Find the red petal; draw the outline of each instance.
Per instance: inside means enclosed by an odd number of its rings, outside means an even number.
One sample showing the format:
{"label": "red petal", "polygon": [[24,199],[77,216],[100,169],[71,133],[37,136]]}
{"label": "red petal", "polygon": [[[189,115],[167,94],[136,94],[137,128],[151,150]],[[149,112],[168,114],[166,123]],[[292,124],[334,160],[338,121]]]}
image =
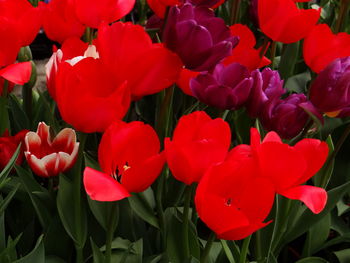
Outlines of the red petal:
{"label": "red petal", "polygon": [[183,68],[181,71],[179,78],[176,83],[182,91],[186,94],[190,96],[193,96],[192,92],[190,88],[190,81],[193,77],[194,78],[200,74],[200,72],[191,71],[191,70]]}
{"label": "red petal", "polygon": [[130,193],[120,184],[114,179],[106,174],[93,169],[87,166],[84,171],[83,179],[85,190],[92,200],[103,201],[115,201],[123,199],[130,196]]}
{"label": "red petal", "polygon": [[150,158],[138,164],[136,164],[132,167],[126,170],[122,176],[121,182],[124,187],[130,192],[141,192],[147,189],[155,180],[160,174],[163,168],[165,161],[165,154],[161,153]]}
{"label": "red petal", "polygon": [[306,185],[303,185],[295,187],[280,192],[280,194],[288,198],[302,201],[313,213],[317,214],[321,212],[324,208],[327,202],[327,192],[322,188]]}
{"label": "red petal", "polygon": [[262,176],[272,179],[271,180],[275,185],[277,192],[282,191],[298,184],[307,169],[307,164],[305,160],[301,154],[288,145],[275,142],[266,142],[262,143],[258,153],[259,162]]}
{"label": "red petal", "polygon": [[18,63],[10,65],[0,70],[0,76],[6,79],[11,82],[15,83],[16,84],[22,85],[29,81],[31,75],[32,69],[32,67],[31,62],[20,62],[22,63]]}
{"label": "red petal", "polygon": [[303,139],[297,143],[294,147],[299,153],[299,154],[303,156],[307,164],[307,168],[302,178],[300,178],[299,185],[305,182],[319,171],[325,162],[327,158],[328,154],[328,146],[326,143],[316,139]]}

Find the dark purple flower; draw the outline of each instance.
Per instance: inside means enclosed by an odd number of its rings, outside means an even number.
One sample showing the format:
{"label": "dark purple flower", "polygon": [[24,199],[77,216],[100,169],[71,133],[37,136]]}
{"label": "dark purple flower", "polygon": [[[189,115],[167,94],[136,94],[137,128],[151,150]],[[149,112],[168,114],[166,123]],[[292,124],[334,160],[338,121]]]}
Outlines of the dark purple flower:
{"label": "dark purple flower", "polygon": [[267,101],[265,104],[262,112],[261,119],[262,124],[266,130],[270,131],[274,131],[278,133],[282,138],[286,139],[290,139],[296,136],[302,131],[308,120],[309,116],[306,111],[310,112],[322,121],[322,117],[317,110],[307,98],[304,94],[293,94],[284,99],[277,98]]}
{"label": "dark purple flower", "polygon": [[177,53],[187,68],[196,71],[205,71],[211,69],[224,58],[230,55],[234,46],[238,44],[238,37],[231,36],[229,28],[225,24],[223,19],[215,17],[213,10],[202,6],[198,7],[193,6],[188,3],[186,3],[180,7],[174,6],[170,8],[165,28],[164,27],[163,38],[166,47]]}
{"label": "dark purple flower", "polygon": [[310,99],[315,106],[321,111],[332,117],[339,117],[350,116],[349,108],[350,106],[350,57],[343,58],[339,58],[330,63],[326,68],[321,71],[311,86],[310,93]]}
{"label": "dark purple flower", "polygon": [[274,71],[269,68],[265,68],[261,73],[258,68],[252,72],[251,75],[254,80],[254,82],[251,93],[246,105],[248,112],[251,117],[258,117],[264,104],[269,100],[276,98],[281,98],[279,97],[287,91],[283,87],[283,80],[281,80],[278,71]]}
{"label": "dark purple flower", "polygon": [[195,97],[196,97],[201,101],[209,105],[222,109],[234,110],[240,108],[245,103],[249,96],[253,82],[253,80],[250,76],[249,70],[245,67],[238,63],[234,63],[225,67],[223,64],[218,64],[212,73],[207,72],[203,72],[195,78],[191,79],[190,83],[190,87]]}

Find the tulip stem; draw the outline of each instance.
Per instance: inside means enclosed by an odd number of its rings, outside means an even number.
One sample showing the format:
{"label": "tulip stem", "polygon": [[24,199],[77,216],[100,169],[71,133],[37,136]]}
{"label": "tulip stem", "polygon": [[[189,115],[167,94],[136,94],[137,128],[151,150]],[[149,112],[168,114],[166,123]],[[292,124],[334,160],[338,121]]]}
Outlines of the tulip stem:
{"label": "tulip stem", "polygon": [[210,251],[214,241],[216,238],[216,236],[214,232],[211,232],[204,249],[203,252],[203,254],[201,256],[201,261],[199,262],[204,263],[208,262]]}
{"label": "tulip stem", "polygon": [[338,17],[335,29],[335,33],[340,33],[338,32],[342,31],[342,27],[347,13],[348,12],[348,8],[350,4],[350,0],[341,0],[339,14],[338,12]]}
{"label": "tulip stem", "polygon": [[109,208],[110,212],[109,214],[107,230],[106,235],[106,242],[105,259],[105,263],[111,263],[112,245],[112,243],[116,226],[117,225],[118,209],[117,203],[115,201]]}
{"label": "tulip stem", "polygon": [[193,186],[190,185],[186,186],[184,198],[183,217],[183,238],[184,250],[185,258],[188,259],[190,255],[189,242],[188,238],[189,218],[189,212],[192,194],[192,187]]}
{"label": "tulip stem", "polygon": [[78,263],[82,263],[84,262],[83,257],[83,248],[76,246],[76,262]]}
{"label": "tulip stem", "polygon": [[32,93],[32,89],[29,85],[25,84],[22,89],[23,102],[23,106],[29,120],[30,124],[31,126],[32,124],[32,102],[33,98]]}
{"label": "tulip stem", "polygon": [[251,235],[249,236],[248,237],[244,239],[241,252],[240,255],[239,263],[245,263],[246,261],[247,256],[250,242],[251,238]]}
{"label": "tulip stem", "polygon": [[164,184],[166,173],[168,171],[168,167],[166,167],[163,171],[159,177],[157,181],[156,201],[156,205],[158,216],[159,222],[160,232],[162,243],[162,249],[165,250],[167,245],[166,240],[165,218],[163,209],[162,198],[163,194]]}
{"label": "tulip stem", "polygon": [[238,18],[239,14],[240,4],[241,0],[233,0],[232,2],[231,9],[230,20],[230,24],[232,25],[236,23],[237,23]]}

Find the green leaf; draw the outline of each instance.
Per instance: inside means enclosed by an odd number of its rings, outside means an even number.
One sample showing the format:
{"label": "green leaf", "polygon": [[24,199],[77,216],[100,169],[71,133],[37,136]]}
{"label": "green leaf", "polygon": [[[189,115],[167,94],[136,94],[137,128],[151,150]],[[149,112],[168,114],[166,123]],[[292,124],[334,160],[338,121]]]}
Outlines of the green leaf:
{"label": "green leaf", "polygon": [[319,257],[307,257],[309,258],[304,258],[300,260],[299,260],[296,262],[294,263],[327,263],[328,261]]}
{"label": "green leaf", "polygon": [[326,188],[330,180],[331,176],[333,172],[334,164],[334,157],[332,160],[328,160],[331,157],[334,150],[334,146],[331,135],[329,135],[326,141],[327,144],[329,148],[329,151],[327,160],[322,168],[319,171],[313,178],[313,179],[315,186],[321,187],[322,188]]}
{"label": "green leaf", "polygon": [[94,242],[92,238],[93,237],[90,237],[90,241],[93,254],[93,262],[96,263],[104,263],[105,259],[104,255],[103,254],[98,247]]}
{"label": "green leaf", "polygon": [[[169,260],[174,263],[182,263],[189,259],[185,259],[184,251],[183,242],[179,241],[183,239],[182,232],[182,222],[177,213],[176,208],[167,208],[165,212],[165,218],[167,227],[168,226],[166,230],[167,248],[166,250]],[[188,234],[190,250],[190,254],[196,258],[200,258],[200,253],[199,244],[196,231],[194,225],[189,221],[189,234]]]}
{"label": "green leaf", "polygon": [[329,235],[330,231],[331,221],[331,216],[329,212],[328,214],[319,221],[314,225],[312,226],[308,232],[307,238],[305,244],[303,254],[305,256],[310,256],[314,254],[318,249],[320,247],[325,243]]}
{"label": "green leaf", "polygon": [[303,72],[305,73],[298,74],[293,76],[289,78],[288,79],[285,84],[285,88],[289,91],[295,92],[298,93],[303,93],[306,91],[307,83],[311,80],[311,76],[309,72]]}
{"label": "green leaf", "polygon": [[43,236],[40,236],[37,242],[35,247],[29,254],[14,262],[15,263],[34,263],[32,262],[39,263],[45,263],[45,251],[42,239],[43,239]]}
{"label": "green leaf", "polygon": [[63,225],[69,236],[73,239],[77,246],[82,247],[84,246],[87,236],[87,220],[86,216],[85,203],[81,200],[81,196],[80,187],[78,193],[77,191],[75,183],[68,176],[61,174],[59,178],[59,188],[57,196],[57,206],[60,217]]}
{"label": "green leaf", "polygon": [[147,190],[141,193],[137,193],[131,194],[133,195],[128,198],[129,203],[131,207],[139,217],[140,217],[151,225],[159,229],[158,219],[157,218],[151,204],[147,199],[153,199],[153,203],[154,203],[154,199],[153,190],[149,187]]}
{"label": "green leaf", "polygon": [[14,125],[15,129],[18,131],[25,129],[30,129],[30,122],[24,110],[23,109],[22,105],[18,98],[14,94],[10,94],[9,97],[9,107],[11,116],[11,120]]}
{"label": "green leaf", "polygon": [[337,203],[350,188],[350,182],[346,183],[333,189],[328,192],[328,200],[326,206],[323,211],[319,214],[314,214],[308,209],[302,208],[306,210],[301,214],[301,215],[295,224],[291,226],[289,226],[288,231],[285,235],[282,242],[280,244],[280,248],[291,241],[298,237],[304,233],[312,226],[318,222],[324,217],[335,207]]}
{"label": "green leaf", "polygon": [[343,250],[342,250],[334,252],[334,253],[338,259],[340,263],[349,263],[350,261],[350,249],[345,249]]}
{"label": "green leaf", "polygon": [[2,250],[0,254],[0,262],[3,263],[12,263],[17,259],[17,255],[16,246],[20,239],[22,235],[23,234],[21,234],[17,236],[15,240],[12,240],[10,236],[8,239],[7,245],[6,249]]}
{"label": "green leaf", "polygon": [[21,147],[21,143],[17,148],[13,155],[3,170],[1,171],[0,176],[0,185],[2,185],[2,182],[5,180],[12,169],[19,155]]}
{"label": "green leaf", "polygon": [[41,187],[36,181],[33,177],[32,173],[19,166],[15,166],[18,175],[24,188],[25,188],[32,202],[34,208],[37,214],[39,220],[41,224],[44,229],[48,229],[47,228],[50,222],[51,216],[49,209],[49,205],[45,204],[42,200],[35,195],[35,192],[40,193],[44,193],[47,197],[47,201],[49,200],[50,196],[45,188]]}
{"label": "green leaf", "polygon": [[0,205],[0,215],[2,215],[12,199],[17,191],[20,185],[21,184],[17,184],[15,188],[8,194],[4,200],[1,200]]}
{"label": "green leaf", "polygon": [[299,40],[298,42],[287,44],[285,49],[281,57],[278,70],[280,74],[283,79],[286,79],[293,75],[294,70],[297,60],[299,52],[299,42],[300,44]]}

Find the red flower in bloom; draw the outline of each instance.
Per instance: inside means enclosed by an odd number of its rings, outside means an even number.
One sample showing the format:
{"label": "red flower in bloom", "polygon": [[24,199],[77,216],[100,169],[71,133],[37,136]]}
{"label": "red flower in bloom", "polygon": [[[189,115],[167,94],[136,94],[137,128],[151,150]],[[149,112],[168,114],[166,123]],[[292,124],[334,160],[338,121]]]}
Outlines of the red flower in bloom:
{"label": "red flower in bloom", "polygon": [[231,140],[231,134],[229,125],[223,120],[219,118],[213,120],[204,111],[197,111],[188,115],[181,117],[175,129],[172,141],[168,138],[165,139],[165,149],[168,166],[176,179],[189,185],[194,182],[198,182],[210,166],[216,163],[223,161],[226,157]]}
{"label": "red flower in bloom", "polygon": [[125,82],[119,84],[113,75],[98,57],[95,46],[90,46],[86,51],[83,56],[79,56],[60,64],[56,78],[55,96],[58,107],[63,119],[68,123],[72,125],[78,130],[86,133],[97,132],[103,132],[113,121],[121,119],[126,113],[130,104],[130,92]]}
{"label": "red flower in bloom", "polygon": [[294,146],[282,143],[280,137],[274,132],[269,132],[261,143],[260,136],[257,130],[253,128],[251,131],[251,146],[243,145],[237,146],[229,153],[228,160],[234,160],[243,156],[254,159],[258,168],[257,176],[269,179],[274,186],[277,193],[291,199],[301,200],[313,213],[320,213],[323,209],[327,200],[327,194],[325,190],[318,187],[306,185],[302,185],[314,175],[322,167],[328,156],[328,148],[327,144],[316,139],[304,139],[300,141]]}
{"label": "red flower in bloom", "polygon": [[28,130],[23,130],[19,132],[15,135],[13,136],[9,136],[9,134],[7,130],[6,130],[2,136],[0,138],[0,170],[4,169],[4,168],[7,164],[15,152],[19,144],[22,142],[22,148],[16,161],[16,164],[19,165],[22,163],[23,157],[23,151],[24,147],[23,142],[24,142],[24,138]]}
{"label": "red flower in bloom", "polygon": [[314,9],[302,10],[298,9],[294,1],[292,0],[259,0],[258,5],[258,14],[260,27],[264,34],[265,34],[273,40],[285,43],[291,43],[296,42],[306,37],[316,24],[320,16],[321,9],[315,10]]}
{"label": "red flower in bloom", "polygon": [[141,192],[148,188],[154,181],[160,173],[165,162],[164,153],[159,153],[160,147],[160,143],[157,135],[152,127],[141,122],[135,121],[128,123],[120,121],[112,124],[103,135],[98,152],[98,157],[102,172],[86,167],[84,173],[84,185],[87,193],[91,199],[101,201],[116,201],[130,196],[130,192]]}
{"label": "red flower in bloom", "polygon": [[25,138],[25,143],[26,149],[25,154],[27,161],[33,172],[42,177],[46,177],[57,176],[59,173],[64,172],[71,168],[74,164],[78,156],[79,142],[76,142],[76,135],[74,130],[68,128],[62,129],[52,141],[49,128],[43,121],[38,124],[37,132],[28,132]]}
{"label": "red flower in bloom", "polygon": [[75,10],[74,0],[52,0],[46,5],[42,2],[38,3],[44,6],[45,10],[43,22],[43,26],[46,34],[51,40],[61,43],[66,39],[70,37],[80,37],[84,34],[85,27],[78,19],[76,15]]}
{"label": "red flower in bloom", "polygon": [[340,58],[350,56],[350,34],[343,32],[337,34],[333,34],[331,30],[327,24],[320,24],[315,27],[308,36],[304,39],[303,54],[305,62],[314,72],[319,73],[323,69],[330,63],[337,58]]}
{"label": "red flower in bloom", "polygon": [[134,6],[136,0],[97,0],[99,1],[93,0],[75,0],[76,13],[80,21],[87,26],[94,28],[98,28],[101,22],[111,23],[116,21],[128,14]]}
{"label": "red flower in bloom", "polygon": [[182,65],[181,61],[177,55],[167,49],[161,44],[152,44],[152,40],[141,26],[128,23],[117,22],[110,26],[104,24],[99,27],[96,43],[101,60],[107,66],[119,83],[126,81],[129,88],[134,99],[147,95],[156,93],[168,87],[175,82],[178,78]]}
{"label": "red flower in bloom", "polygon": [[88,47],[88,43],[85,43],[78,38],[73,37],[64,41],[61,47],[61,49],[57,50],[54,47],[54,52],[49,60],[45,66],[46,73],[47,87],[50,94],[53,99],[56,99],[56,77],[58,70],[59,65],[66,60],[73,59],[74,57],[78,57],[83,56]]}
{"label": "red flower in bloom", "polygon": [[16,60],[16,57],[20,47],[29,45],[33,41],[39,30],[42,23],[42,8],[35,8],[26,0],[2,0],[0,3],[0,25],[1,23],[0,32],[1,37],[0,46],[0,68],[6,65],[11,64]]}
{"label": "red flower in bloom", "polygon": [[24,62],[20,63],[12,64],[8,66],[1,69],[0,70],[0,96],[2,93],[5,82],[4,81],[5,79],[9,81],[11,83],[8,83],[7,92],[11,92],[14,86],[14,84],[17,84],[22,85],[29,81],[31,75],[32,69],[32,67],[31,62]]}
{"label": "red flower in bloom", "polygon": [[195,197],[195,203],[198,214],[202,221],[217,234],[218,238],[229,240],[237,240],[245,238],[254,232],[270,223],[263,222],[271,210],[274,200],[275,193],[274,188],[270,181],[266,178],[260,177],[256,177],[256,166],[253,159],[244,158],[238,158],[213,166],[208,170],[199,183]]}
{"label": "red flower in bloom", "polygon": [[260,55],[261,49],[255,49],[256,42],[254,34],[251,31],[246,25],[236,24],[232,26],[231,25],[230,29],[232,36],[239,36],[239,42],[237,46],[232,50],[232,55],[231,55],[224,59],[223,64],[228,65],[235,62],[239,63],[245,66],[249,69],[252,70],[263,67],[271,63],[269,59],[264,56],[262,58]]}

